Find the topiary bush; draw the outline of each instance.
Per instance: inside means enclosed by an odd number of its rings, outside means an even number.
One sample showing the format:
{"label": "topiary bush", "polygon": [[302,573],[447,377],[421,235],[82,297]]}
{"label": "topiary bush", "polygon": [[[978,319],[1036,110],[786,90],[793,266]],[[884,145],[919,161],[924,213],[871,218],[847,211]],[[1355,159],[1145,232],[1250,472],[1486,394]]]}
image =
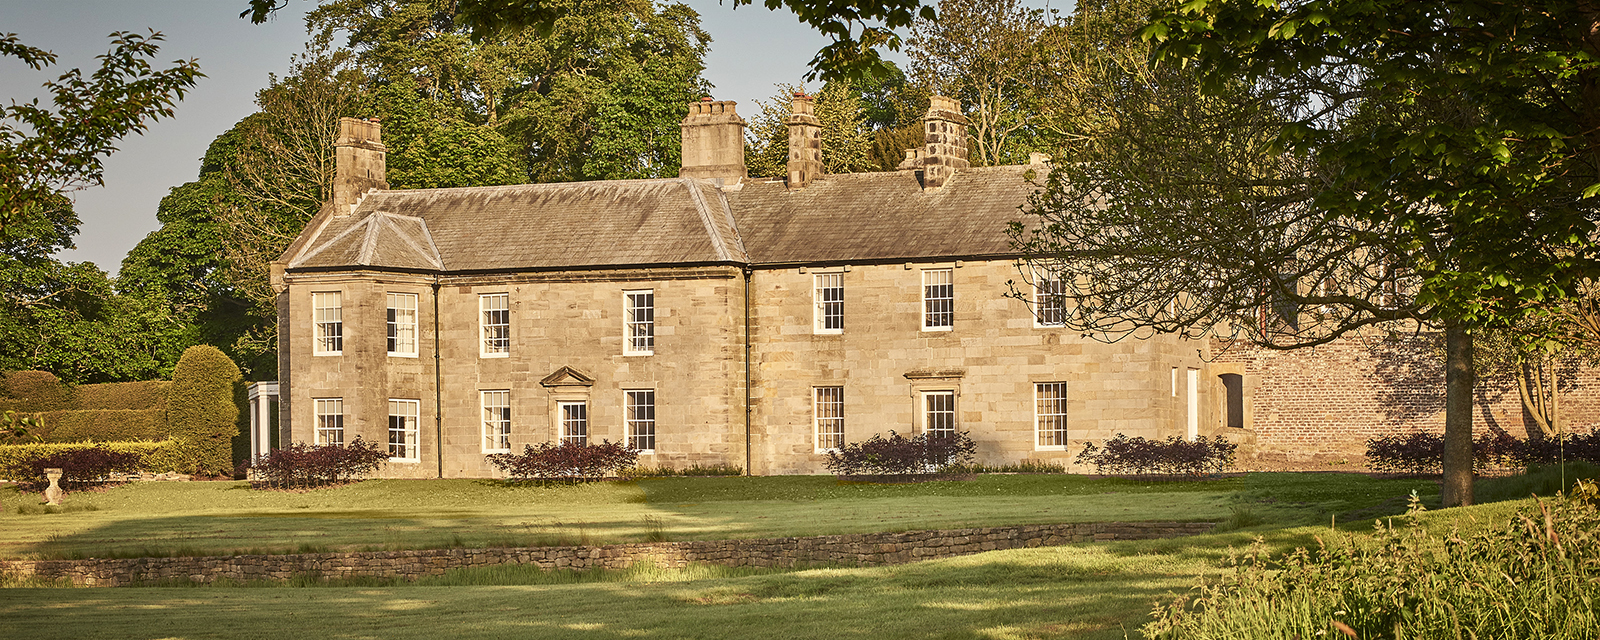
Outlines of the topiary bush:
{"label": "topiary bush", "polygon": [[43,424],[41,435],[45,441],[55,442],[124,441],[152,441],[165,439],[167,435],[166,417],[159,409],[129,409],[125,410],[72,410],[47,412],[36,415]]}
{"label": "topiary bush", "polygon": [[599,444],[593,444],[568,441],[559,444],[547,442],[536,445],[526,445],[522,454],[492,454],[487,457],[489,462],[515,480],[535,480],[550,479],[575,480],[599,478],[637,465],[639,450],[606,440]]}
{"label": "topiary bush", "polygon": [[1119,433],[1099,446],[1091,442],[1084,443],[1084,448],[1075,459],[1076,464],[1094,464],[1097,474],[1194,476],[1221,473],[1234,464],[1238,446],[1220,435],[1214,439],[1201,435],[1191,442],[1172,435],[1165,440],[1149,440],[1142,437],[1130,437]]}
{"label": "topiary bush", "polygon": [[375,471],[389,459],[386,448],[376,443],[368,443],[358,436],[346,445],[311,445],[296,443],[273,450],[250,467],[257,475],[257,488],[302,489],[349,482]]}
{"label": "topiary bush", "polygon": [[847,444],[827,453],[826,468],[835,475],[892,475],[940,473],[951,467],[969,464],[974,460],[976,445],[967,432],[958,432],[948,436],[930,436],[926,433],[907,438],[891,430],[888,438],[876,434],[864,442]]}
{"label": "topiary bush", "polygon": [[166,415],[170,438],[177,442],[176,463],[180,471],[198,474],[222,474],[232,471],[232,439],[240,432],[236,422],[240,411],[234,401],[234,385],[242,379],[238,367],[217,348],[207,345],[197,345],[187,349],[177,362],[167,400]]}

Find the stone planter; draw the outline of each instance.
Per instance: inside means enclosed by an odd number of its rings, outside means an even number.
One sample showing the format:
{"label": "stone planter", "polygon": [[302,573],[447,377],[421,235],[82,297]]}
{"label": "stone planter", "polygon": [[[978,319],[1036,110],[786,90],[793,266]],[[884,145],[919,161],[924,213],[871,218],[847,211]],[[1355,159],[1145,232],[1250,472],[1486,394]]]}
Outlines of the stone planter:
{"label": "stone planter", "polygon": [[854,475],[836,475],[837,479],[841,482],[881,484],[905,484],[946,481],[970,481],[976,479],[977,474],[969,473],[954,473],[944,474],[940,473],[926,474],[876,474]]}

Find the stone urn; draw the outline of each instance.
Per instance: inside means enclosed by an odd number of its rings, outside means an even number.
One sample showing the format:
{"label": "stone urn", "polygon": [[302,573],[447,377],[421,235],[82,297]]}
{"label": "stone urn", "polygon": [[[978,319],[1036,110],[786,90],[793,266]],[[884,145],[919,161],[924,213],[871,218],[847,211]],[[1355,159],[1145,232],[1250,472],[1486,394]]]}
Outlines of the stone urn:
{"label": "stone urn", "polygon": [[49,482],[49,486],[45,489],[44,494],[47,504],[52,505],[60,505],[63,492],[58,483],[63,474],[63,469],[59,468],[48,468],[44,470],[46,477]]}

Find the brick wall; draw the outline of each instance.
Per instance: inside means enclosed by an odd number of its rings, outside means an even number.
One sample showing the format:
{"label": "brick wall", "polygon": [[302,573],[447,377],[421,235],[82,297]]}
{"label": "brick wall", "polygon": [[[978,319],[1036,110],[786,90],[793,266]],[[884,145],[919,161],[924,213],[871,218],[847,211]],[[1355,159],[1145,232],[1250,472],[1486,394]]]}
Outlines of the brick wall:
{"label": "brick wall", "polygon": [[69,580],[76,586],[107,587],[173,580],[206,583],[218,581],[285,581],[297,575],[315,575],[325,580],[362,577],[415,579],[460,568],[509,564],[533,565],[543,569],[623,569],[644,561],[664,567],[681,567],[691,562],[731,566],[786,567],[810,564],[865,566],[903,563],[1004,549],[1027,548],[1083,542],[1166,538],[1207,533],[1214,523],[1116,522],[1038,525],[766,539],[672,542],[616,545],[486,549],[465,549],[238,556],[24,561],[0,561],[0,573],[24,579]]}
{"label": "brick wall", "polygon": [[[1396,338],[1366,337],[1343,339],[1318,347],[1285,352],[1247,348],[1221,349],[1212,370],[1221,370],[1231,364],[1245,376],[1246,414],[1261,452],[1308,456],[1320,454],[1361,455],[1369,438],[1385,434],[1443,430],[1445,394],[1442,351],[1429,336]],[[1538,428],[1524,413],[1514,381],[1503,379],[1482,379],[1475,392],[1475,433],[1497,428],[1523,439]],[[1583,431],[1600,421],[1600,380],[1593,369],[1573,368],[1562,373],[1561,413],[1569,429]]]}

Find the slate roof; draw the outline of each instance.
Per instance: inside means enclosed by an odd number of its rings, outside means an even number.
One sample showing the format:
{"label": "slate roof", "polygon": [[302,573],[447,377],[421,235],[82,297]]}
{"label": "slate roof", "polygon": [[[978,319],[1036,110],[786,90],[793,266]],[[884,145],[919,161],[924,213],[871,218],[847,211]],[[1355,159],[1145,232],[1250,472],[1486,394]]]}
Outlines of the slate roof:
{"label": "slate roof", "polygon": [[708,181],[682,178],[371,192],[351,215],[336,217],[326,207],[282,257],[291,271],[358,267],[455,272],[717,263],[778,264],[1004,255],[1012,253],[1005,231],[1008,222],[1024,218],[1018,209],[1034,189],[1025,176],[1027,165],[961,170],[940,190],[923,191],[914,170],[824,176],[804,189],[791,191],[781,182],[749,182],[727,192]]}
{"label": "slate roof", "polygon": [[751,182],[727,196],[754,263],[766,264],[1002,255],[1013,254],[1005,230],[1009,222],[1025,219],[1019,208],[1036,188],[1025,178],[1029,166],[1006,166],[960,170],[940,189],[923,191],[914,171],[828,175],[799,190],[789,191],[783,182]]}

